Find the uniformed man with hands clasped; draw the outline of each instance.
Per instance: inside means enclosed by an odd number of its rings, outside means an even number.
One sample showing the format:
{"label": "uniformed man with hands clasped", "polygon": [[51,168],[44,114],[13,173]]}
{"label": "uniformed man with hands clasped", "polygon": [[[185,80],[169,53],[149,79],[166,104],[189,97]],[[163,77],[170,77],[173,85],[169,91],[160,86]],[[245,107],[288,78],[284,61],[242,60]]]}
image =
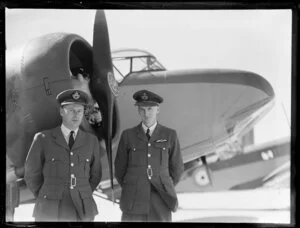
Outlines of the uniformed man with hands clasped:
{"label": "uniformed man with hands clasped", "polygon": [[36,221],[93,221],[95,216],[98,212],[97,207],[92,195],[93,192],[101,180],[102,170],[101,166],[98,139],[93,135],[78,129],[84,115],[84,107],[88,102],[88,95],[83,91],[71,89],[63,91],[56,96],[60,106],[60,114],[62,118],[62,124],[53,129],[40,132],[36,134],[33,141],[28,154],[25,165],[25,180],[28,187],[36,197],[36,201],[33,214]]}
{"label": "uniformed man with hands clasped", "polygon": [[133,96],[135,100],[139,115],[141,118],[141,123],[134,127],[124,131],[121,136],[115,160],[115,176],[122,188],[120,203],[120,207],[122,211],[122,221],[132,221],[169,222],[172,220],[171,213],[176,211],[178,204],[178,200],[175,190],[175,186],[179,181],[184,169],[180,148],[179,141],[175,130],[166,127],[157,122],[157,115],[159,112],[159,105],[163,100],[160,96],[152,92],[146,90],[142,90],[135,93]]}

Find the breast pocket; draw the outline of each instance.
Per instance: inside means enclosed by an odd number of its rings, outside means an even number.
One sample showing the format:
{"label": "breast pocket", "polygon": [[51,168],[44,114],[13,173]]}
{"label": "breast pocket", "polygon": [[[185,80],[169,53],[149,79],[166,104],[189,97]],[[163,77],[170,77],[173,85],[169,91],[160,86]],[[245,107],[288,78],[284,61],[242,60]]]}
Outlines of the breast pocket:
{"label": "breast pocket", "polygon": [[159,150],[160,156],[160,164],[163,165],[163,166],[168,164],[169,154],[170,145],[166,143],[155,143],[155,148]]}
{"label": "breast pocket", "polygon": [[128,148],[129,158],[129,163],[132,165],[142,165],[146,164],[145,156],[146,152],[145,153],[146,148],[147,147],[143,146],[139,145],[141,146],[131,146]]}
{"label": "breast pocket", "polygon": [[44,166],[43,173],[45,177],[57,177],[61,176],[64,172],[65,162],[62,157],[55,155],[50,155],[45,158],[45,162]]}
{"label": "breast pocket", "polygon": [[87,155],[79,155],[79,163],[80,171],[83,173],[84,177],[89,177],[90,168],[91,164],[91,157]]}

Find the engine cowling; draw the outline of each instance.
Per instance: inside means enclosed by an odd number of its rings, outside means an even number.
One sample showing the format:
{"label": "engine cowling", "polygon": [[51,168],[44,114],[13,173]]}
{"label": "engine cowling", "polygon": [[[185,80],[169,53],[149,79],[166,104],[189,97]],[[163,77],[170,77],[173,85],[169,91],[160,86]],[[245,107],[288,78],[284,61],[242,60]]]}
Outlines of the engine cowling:
{"label": "engine cowling", "polygon": [[[83,90],[89,94],[91,101],[94,101],[93,95],[90,90],[90,77],[84,80],[80,80],[73,75],[72,69],[79,67],[84,68],[88,75],[93,75],[93,57],[91,45],[83,38],[75,34],[53,33],[35,39],[29,42],[25,45],[16,49],[7,51],[6,76],[6,105],[7,112],[6,116],[7,126],[7,156],[11,161],[15,168],[23,168],[28,151],[35,133],[43,130],[52,128],[60,124],[61,120],[58,110],[59,106],[56,100],[57,94],[63,90],[75,88]],[[94,127],[84,118],[81,125],[81,128],[96,135],[101,142],[106,130],[102,127]],[[106,101],[107,91],[97,91],[102,94],[99,101],[99,95],[97,101],[99,105],[101,113],[106,113],[107,104],[100,100]],[[117,108],[115,105],[113,115],[114,120],[113,129],[113,139],[118,133],[118,115]],[[101,157],[106,156],[105,150],[101,149]],[[106,121],[105,116],[103,116],[103,121]],[[104,143],[99,144],[105,147]],[[22,176],[22,173],[17,175]]]}

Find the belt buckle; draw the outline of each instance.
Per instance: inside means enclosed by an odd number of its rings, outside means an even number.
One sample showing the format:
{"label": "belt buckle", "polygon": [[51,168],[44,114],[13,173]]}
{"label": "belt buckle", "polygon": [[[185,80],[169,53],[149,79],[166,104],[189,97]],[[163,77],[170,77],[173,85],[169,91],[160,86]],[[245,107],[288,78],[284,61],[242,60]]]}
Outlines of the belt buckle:
{"label": "belt buckle", "polygon": [[[70,187],[72,188],[76,187],[76,177],[75,176],[71,176],[71,180]],[[74,179],[74,183],[73,185],[73,181]]]}
{"label": "belt buckle", "polygon": [[149,167],[148,166],[147,171],[148,178],[151,178],[153,175],[152,169],[153,168]]}

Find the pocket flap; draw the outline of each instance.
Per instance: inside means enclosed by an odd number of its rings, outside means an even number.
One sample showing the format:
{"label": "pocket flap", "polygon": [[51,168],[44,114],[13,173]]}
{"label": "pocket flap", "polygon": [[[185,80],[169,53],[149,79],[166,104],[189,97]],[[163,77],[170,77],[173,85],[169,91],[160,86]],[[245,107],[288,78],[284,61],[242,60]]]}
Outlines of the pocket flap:
{"label": "pocket flap", "polygon": [[164,150],[170,148],[170,145],[167,143],[155,143],[154,146],[156,147]]}
{"label": "pocket flap", "polygon": [[85,155],[79,155],[79,161],[82,162],[90,162],[91,160],[89,156]]}
{"label": "pocket flap", "polygon": [[39,196],[37,197],[44,199],[58,200],[62,199],[62,196],[63,192],[61,191],[50,191],[44,190],[46,191],[40,191]]}
{"label": "pocket flap", "polygon": [[51,156],[46,156],[45,159],[46,162],[56,162],[60,161],[60,162],[64,161],[60,156],[56,156],[55,155]]}

